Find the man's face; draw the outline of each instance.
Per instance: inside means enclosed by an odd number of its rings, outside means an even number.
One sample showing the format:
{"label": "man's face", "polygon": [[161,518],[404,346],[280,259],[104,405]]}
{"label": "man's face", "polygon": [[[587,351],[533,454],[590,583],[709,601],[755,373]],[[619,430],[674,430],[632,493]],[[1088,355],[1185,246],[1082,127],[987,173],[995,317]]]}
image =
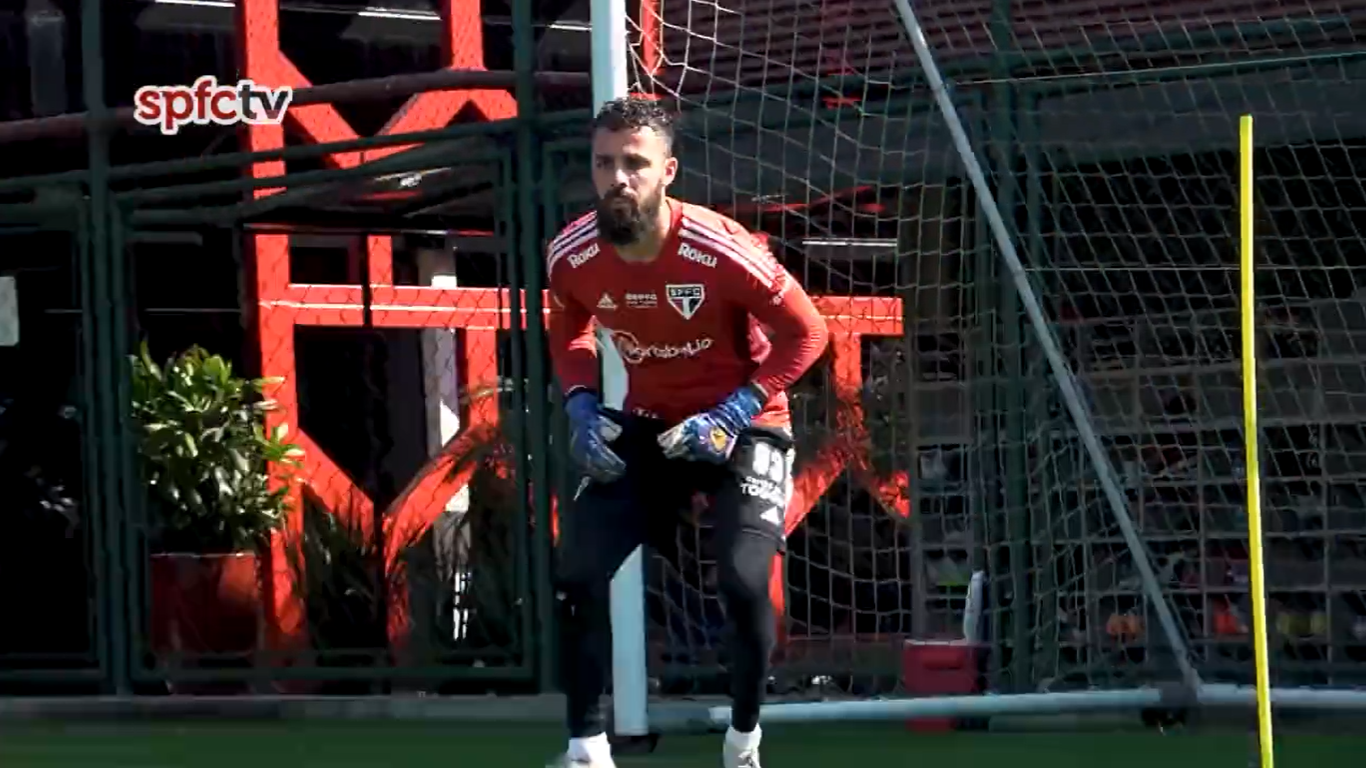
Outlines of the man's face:
{"label": "man's face", "polygon": [[676,175],[677,163],[663,137],[650,127],[620,131],[596,130],[593,139],[593,179],[599,198],[597,206],[597,221],[600,235],[613,245],[624,246],[637,242],[655,224],[667,188]]}

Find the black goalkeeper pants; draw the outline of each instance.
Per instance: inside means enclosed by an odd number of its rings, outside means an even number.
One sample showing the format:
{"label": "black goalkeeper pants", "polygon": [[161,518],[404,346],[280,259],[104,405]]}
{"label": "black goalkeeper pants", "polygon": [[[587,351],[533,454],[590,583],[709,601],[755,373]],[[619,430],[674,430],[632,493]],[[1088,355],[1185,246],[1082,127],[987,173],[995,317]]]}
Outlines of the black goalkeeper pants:
{"label": "black goalkeeper pants", "polygon": [[693,496],[699,491],[709,494],[718,588],[727,619],[734,728],[748,733],[756,726],[767,683],[769,659],[774,644],[775,618],[767,587],[774,557],[783,547],[783,516],[791,489],[792,442],[786,433],[757,428],[743,433],[727,466],[665,459],[655,440],[664,426],[648,419],[626,418],[624,433],[612,445],[628,466],[626,477],[609,484],[585,482],[562,517],[557,552],[557,596],[560,611],[561,681],[567,700],[567,723],[571,737],[589,737],[606,730],[600,704],[611,670],[610,581],[626,557],[640,544],[661,551],[672,551],[680,525],[685,524]]}

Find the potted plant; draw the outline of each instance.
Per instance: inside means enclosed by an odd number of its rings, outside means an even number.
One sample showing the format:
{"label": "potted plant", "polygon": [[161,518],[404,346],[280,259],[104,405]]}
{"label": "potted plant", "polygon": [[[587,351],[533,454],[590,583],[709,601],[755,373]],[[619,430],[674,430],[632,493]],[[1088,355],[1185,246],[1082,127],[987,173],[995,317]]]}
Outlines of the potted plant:
{"label": "potted plant", "polygon": [[271,532],[282,525],[289,510],[288,486],[271,475],[298,466],[299,448],[287,442],[284,424],[267,431],[263,416],[277,405],[262,393],[269,380],[238,377],[229,362],[196,346],[158,366],[144,344],[132,360],[132,411],[139,433],[143,477],[149,494],[153,649],[160,657],[211,654],[246,654],[258,647],[263,621],[257,555]]}

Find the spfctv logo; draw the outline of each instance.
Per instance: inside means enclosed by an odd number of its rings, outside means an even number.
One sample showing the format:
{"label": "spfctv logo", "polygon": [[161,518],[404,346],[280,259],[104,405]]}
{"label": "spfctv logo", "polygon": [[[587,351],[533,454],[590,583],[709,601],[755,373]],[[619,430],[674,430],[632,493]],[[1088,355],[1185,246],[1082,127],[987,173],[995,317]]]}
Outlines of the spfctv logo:
{"label": "spfctv logo", "polygon": [[291,87],[271,88],[258,85],[250,80],[242,80],[235,84],[220,85],[214,76],[203,76],[190,86],[142,86],[134,95],[135,119],[141,124],[159,127],[163,135],[175,135],[183,125],[233,125],[239,122],[256,125],[280,124],[294,94]]}

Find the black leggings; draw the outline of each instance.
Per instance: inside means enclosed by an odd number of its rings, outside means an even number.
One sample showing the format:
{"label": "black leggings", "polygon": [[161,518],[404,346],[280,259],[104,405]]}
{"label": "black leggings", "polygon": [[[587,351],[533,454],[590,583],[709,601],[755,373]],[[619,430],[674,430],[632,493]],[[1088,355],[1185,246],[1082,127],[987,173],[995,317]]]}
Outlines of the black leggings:
{"label": "black leggings", "polygon": [[628,462],[627,476],[613,484],[585,484],[563,517],[557,556],[557,596],[560,611],[561,683],[567,698],[567,723],[571,737],[590,737],[606,730],[599,700],[605,691],[611,663],[610,580],[626,557],[641,544],[670,547],[694,491],[714,494],[710,512],[714,518],[718,589],[727,615],[733,727],[746,733],[756,727],[767,683],[770,656],[774,644],[775,618],[768,592],[770,569],[783,544],[782,517],[790,491],[791,443],[785,434],[757,429],[743,434],[729,465],[719,466],[664,459],[653,439],[659,430],[650,422],[632,421],[613,447]]}

